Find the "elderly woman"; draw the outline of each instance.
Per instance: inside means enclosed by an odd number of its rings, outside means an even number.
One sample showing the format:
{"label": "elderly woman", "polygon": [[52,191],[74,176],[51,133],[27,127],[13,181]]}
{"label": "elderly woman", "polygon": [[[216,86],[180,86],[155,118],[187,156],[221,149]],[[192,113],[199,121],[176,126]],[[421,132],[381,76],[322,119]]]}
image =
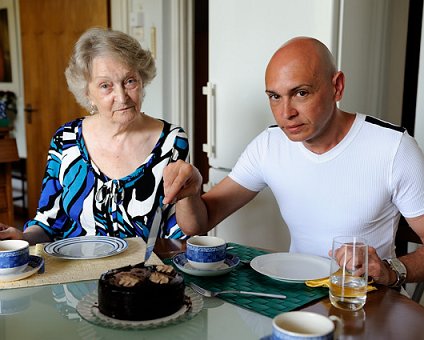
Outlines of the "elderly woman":
{"label": "elderly woman", "polygon": [[65,73],[69,88],[80,105],[87,109],[91,115],[67,123],[58,129],[51,141],[46,170],[42,185],[42,191],[36,216],[25,224],[23,233],[13,227],[1,226],[0,239],[21,238],[28,240],[31,244],[65,238],[86,235],[106,235],[118,237],[141,237],[147,239],[157,208],[162,209],[160,238],[184,238],[185,236],[176,223],[174,204],[161,205],[164,194],[162,172],[169,162],[188,159],[188,141],[183,129],[152,117],[141,111],[145,86],[154,78],[156,70],[152,55],[143,49],[135,39],[121,32],[106,29],[94,28],[85,32],[77,42]]}

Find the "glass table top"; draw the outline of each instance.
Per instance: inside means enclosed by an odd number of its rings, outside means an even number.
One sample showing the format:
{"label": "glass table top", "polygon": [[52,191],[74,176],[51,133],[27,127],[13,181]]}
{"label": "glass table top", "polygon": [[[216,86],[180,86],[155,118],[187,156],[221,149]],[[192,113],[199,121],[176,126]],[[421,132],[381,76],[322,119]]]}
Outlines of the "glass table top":
{"label": "glass table top", "polygon": [[204,305],[202,311],[191,319],[177,324],[154,329],[136,330],[126,330],[107,328],[93,324],[81,318],[76,309],[78,302],[85,296],[97,290],[97,281],[86,281],[77,283],[61,284],[37,287],[0,290],[0,339],[8,340],[25,339],[37,340],[58,339],[85,339],[89,340],[102,339],[121,339],[125,334],[125,339],[182,339],[186,340],[195,339],[221,339],[225,331],[225,339],[258,339],[271,333],[272,320],[266,317],[225,302],[217,298],[204,298]]}

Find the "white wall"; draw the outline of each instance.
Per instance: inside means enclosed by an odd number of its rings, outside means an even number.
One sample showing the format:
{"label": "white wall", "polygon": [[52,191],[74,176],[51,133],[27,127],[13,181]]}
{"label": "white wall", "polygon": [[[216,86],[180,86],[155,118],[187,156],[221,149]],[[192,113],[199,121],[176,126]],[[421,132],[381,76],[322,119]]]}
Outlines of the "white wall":
{"label": "white wall", "polygon": [[339,67],[346,75],[346,85],[344,97],[340,104],[342,109],[352,112],[360,112],[376,116],[397,124],[401,121],[403,93],[403,86],[408,13],[408,1],[353,0],[341,0],[342,7],[340,20],[341,26],[338,57]]}
{"label": "white wall", "polygon": [[424,151],[424,25],[422,26],[421,39],[420,57],[419,68],[419,73],[418,82],[416,111],[415,130],[415,138],[420,146]]}
{"label": "white wall", "polygon": [[388,37],[385,51],[387,58],[385,73],[386,74],[384,98],[381,109],[381,118],[385,119],[395,124],[401,125],[402,113],[403,92],[405,67],[400,65],[405,65],[406,53],[406,48],[409,8],[409,1],[390,1],[390,10],[388,15],[389,25],[387,32]]}

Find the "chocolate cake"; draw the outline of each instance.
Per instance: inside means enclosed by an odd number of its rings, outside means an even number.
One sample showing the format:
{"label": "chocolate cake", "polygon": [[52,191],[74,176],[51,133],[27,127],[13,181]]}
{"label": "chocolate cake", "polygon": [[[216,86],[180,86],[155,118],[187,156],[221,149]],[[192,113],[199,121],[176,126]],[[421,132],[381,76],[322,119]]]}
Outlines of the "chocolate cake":
{"label": "chocolate cake", "polygon": [[174,270],[172,266],[164,265],[156,265],[144,266],[144,262],[133,266],[128,266],[111,270],[101,275],[98,286],[98,306],[101,313],[107,316],[118,319],[138,321],[155,319],[173,314],[181,308],[186,300],[184,294],[185,286],[183,277]]}

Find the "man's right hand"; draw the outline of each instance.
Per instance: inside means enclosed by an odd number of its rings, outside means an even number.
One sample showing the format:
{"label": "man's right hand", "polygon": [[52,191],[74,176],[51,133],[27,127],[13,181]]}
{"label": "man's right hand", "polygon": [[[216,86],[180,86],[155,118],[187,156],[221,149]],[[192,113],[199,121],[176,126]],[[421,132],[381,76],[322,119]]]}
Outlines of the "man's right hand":
{"label": "man's right hand", "polygon": [[197,168],[190,164],[179,159],[178,161],[170,163],[164,170],[163,175],[165,196],[163,202],[165,204],[174,203],[181,199],[201,194],[202,177]]}

